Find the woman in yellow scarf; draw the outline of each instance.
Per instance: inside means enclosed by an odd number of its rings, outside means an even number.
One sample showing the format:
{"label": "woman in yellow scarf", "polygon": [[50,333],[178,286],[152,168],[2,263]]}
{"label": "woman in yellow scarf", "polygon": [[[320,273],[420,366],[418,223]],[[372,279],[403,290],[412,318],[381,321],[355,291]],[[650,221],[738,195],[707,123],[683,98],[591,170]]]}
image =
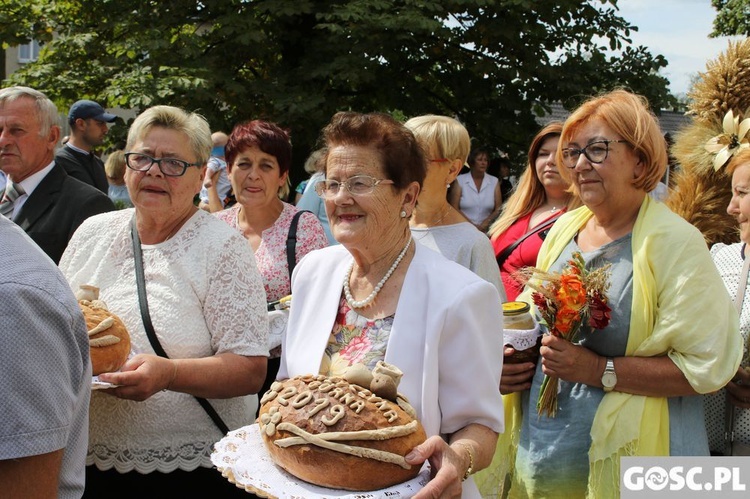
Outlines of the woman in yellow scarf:
{"label": "woman in yellow scarf", "polygon": [[[566,120],[557,154],[562,176],[567,177],[585,205],[561,217],[544,242],[537,263],[542,270],[559,271],[576,250],[582,253],[588,268],[611,264],[609,299],[613,319],[605,329],[593,331],[584,327],[575,344],[547,334],[544,338],[531,390],[518,397],[523,412],[511,497],[619,497],[619,457],[631,455],[708,455],[701,398],[693,395],[714,391],[725,385],[738,369],[741,352],[737,316],[699,231],[646,194],[655,188],[667,166],[667,150],[659,126],[642,97],[620,90],[587,101]],[[537,416],[536,403],[544,374],[560,378],[557,417]]]}

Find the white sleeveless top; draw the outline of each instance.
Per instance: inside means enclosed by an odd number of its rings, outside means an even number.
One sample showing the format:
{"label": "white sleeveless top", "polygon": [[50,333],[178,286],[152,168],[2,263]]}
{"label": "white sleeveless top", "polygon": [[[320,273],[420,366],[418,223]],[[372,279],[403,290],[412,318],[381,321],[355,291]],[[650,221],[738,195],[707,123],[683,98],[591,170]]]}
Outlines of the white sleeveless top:
{"label": "white sleeveless top", "polygon": [[497,177],[487,174],[485,174],[480,190],[478,191],[470,172],[458,176],[457,180],[461,190],[461,196],[459,204],[459,208],[470,221],[476,225],[484,221],[492,212],[494,208],[494,196],[495,188],[499,181]]}

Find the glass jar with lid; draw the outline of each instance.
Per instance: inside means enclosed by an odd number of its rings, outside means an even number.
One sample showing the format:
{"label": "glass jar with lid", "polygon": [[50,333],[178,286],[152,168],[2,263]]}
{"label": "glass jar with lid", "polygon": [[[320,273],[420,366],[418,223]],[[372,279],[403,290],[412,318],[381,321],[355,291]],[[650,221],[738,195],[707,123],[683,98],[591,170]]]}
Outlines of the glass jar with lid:
{"label": "glass jar with lid", "polygon": [[503,360],[509,363],[536,362],[539,355],[539,350],[541,343],[540,327],[531,314],[531,308],[528,303],[520,301],[503,302],[504,334],[504,345],[511,347],[516,351],[510,356]]}

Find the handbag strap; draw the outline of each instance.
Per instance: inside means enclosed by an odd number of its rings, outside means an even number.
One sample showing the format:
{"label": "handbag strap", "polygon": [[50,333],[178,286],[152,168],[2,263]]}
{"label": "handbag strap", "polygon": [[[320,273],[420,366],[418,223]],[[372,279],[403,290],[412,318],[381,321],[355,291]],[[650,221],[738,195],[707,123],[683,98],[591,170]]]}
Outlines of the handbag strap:
{"label": "handbag strap", "polygon": [[550,227],[562,214],[560,211],[558,214],[529,230],[525,234],[502,250],[496,258],[499,267],[502,267],[503,263],[518,246],[527,238]]}
{"label": "handbag strap", "polygon": [[299,210],[293,217],[290,226],[288,236],[286,242],[286,252],[288,267],[290,279],[297,262],[296,255],[297,228],[299,219],[303,213],[312,213],[307,210]]}
{"label": "handbag strap", "polygon": [[[140,240],[136,225],[136,218],[134,213],[131,222],[131,235],[133,246],[135,272],[140,311],[145,330],[150,343],[157,355],[164,358],[170,358],[161,345],[154,329],[151,319],[148,304],[145,283],[142,252]],[[210,403],[205,398],[193,396],[198,402],[214,423],[223,434],[227,434],[230,430]]]}

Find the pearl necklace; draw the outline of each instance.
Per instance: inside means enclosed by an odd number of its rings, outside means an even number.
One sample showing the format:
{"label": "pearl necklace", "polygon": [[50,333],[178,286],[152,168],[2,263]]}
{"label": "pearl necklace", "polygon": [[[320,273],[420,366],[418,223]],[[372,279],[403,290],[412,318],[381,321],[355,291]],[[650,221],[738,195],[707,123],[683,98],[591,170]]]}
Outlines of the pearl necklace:
{"label": "pearl necklace", "polygon": [[344,282],[344,290],[346,301],[351,307],[356,309],[363,308],[370,306],[386,282],[394,272],[405,255],[411,243],[412,239],[410,237],[407,243],[387,272],[369,295],[364,300],[358,301],[354,300],[351,292],[349,282],[355,263],[353,260],[347,272]]}

